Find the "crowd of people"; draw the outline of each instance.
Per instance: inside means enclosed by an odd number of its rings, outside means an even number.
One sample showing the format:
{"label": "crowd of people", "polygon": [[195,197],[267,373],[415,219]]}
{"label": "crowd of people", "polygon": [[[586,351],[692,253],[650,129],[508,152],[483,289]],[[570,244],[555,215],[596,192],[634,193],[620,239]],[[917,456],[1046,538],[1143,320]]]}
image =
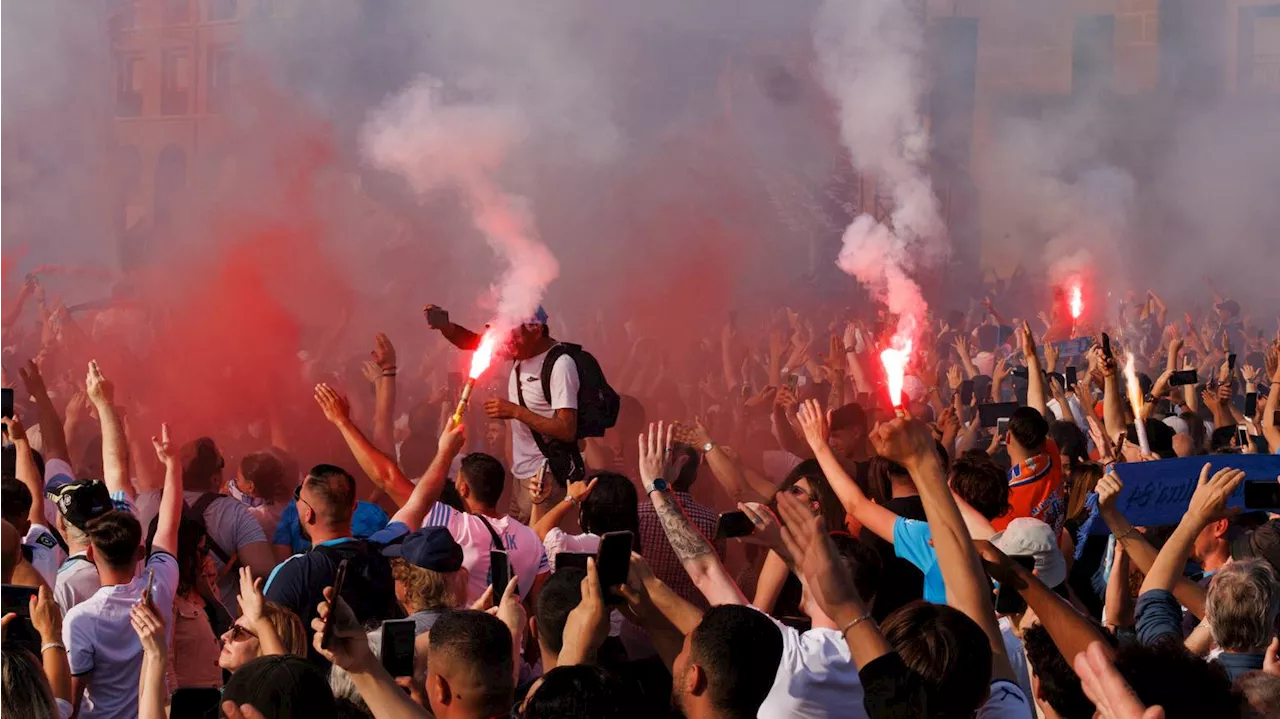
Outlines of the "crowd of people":
{"label": "crowd of people", "polygon": [[[1280,714],[1280,515],[1238,506],[1251,455],[1280,454],[1280,334],[1261,329],[1229,298],[1173,322],[1158,296],[1129,297],[1109,322],[1073,320],[1059,297],[1038,318],[1001,316],[1019,297],[1007,286],[994,299],[921,321],[897,403],[879,358],[899,323],[876,309],[783,308],[750,322],[734,316],[716,339],[677,349],[640,336],[631,325],[582,322],[573,345],[557,340],[542,309],[502,337],[492,366],[455,417],[461,384],[454,373],[480,339],[429,305],[433,358],[401,374],[395,345],[381,333],[353,380],[348,361],[300,360],[297,379],[313,396],[305,422],[327,420],[324,433],[292,432],[286,415],[265,412],[247,425],[191,427],[144,405],[122,368],[91,360],[112,337],[52,301],[29,323],[20,303],[6,315],[4,385],[14,396],[4,421],[3,532],[3,713],[21,717],[606,717],[1266,717]],[[1135,527],[1125,498],[1157,468],[1179,478],[1195,464],[1167,524]]]}

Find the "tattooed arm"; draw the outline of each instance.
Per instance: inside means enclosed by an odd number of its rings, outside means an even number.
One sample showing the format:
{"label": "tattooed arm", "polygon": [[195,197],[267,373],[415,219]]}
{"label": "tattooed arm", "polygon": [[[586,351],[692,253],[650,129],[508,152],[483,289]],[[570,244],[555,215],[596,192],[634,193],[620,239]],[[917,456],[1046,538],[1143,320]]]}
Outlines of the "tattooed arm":
{"label": "tattooed arm", "polygon": [[[748,601],[726,570],[711,544],[692,525],[673,495],[667,491],[652,490],[647,492],[666,535],[675,553],[695,584],[711,605],[730,604],[745,605]],[[650,425],[648,436],[640,436],[640,472],[645,489],[653,487],[655,481],[672,475],[668,464],[672,432],[669,426],[665,428],[660,424]]]}

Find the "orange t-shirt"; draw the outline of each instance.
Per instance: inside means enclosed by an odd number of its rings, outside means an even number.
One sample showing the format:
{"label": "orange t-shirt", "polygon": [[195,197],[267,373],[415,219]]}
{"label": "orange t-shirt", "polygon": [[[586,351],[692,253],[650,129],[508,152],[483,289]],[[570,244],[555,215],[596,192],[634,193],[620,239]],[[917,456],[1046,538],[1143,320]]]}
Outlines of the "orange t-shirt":
{"label": "orange t-shirt", "polygon": [[1012,467],[1008,474],[1010,490],[1009,500],[1011,507],[1004,515],[992,521],[992,526],[998,531],[1003,531],[1013,519],[1021,517],[1032,517],[1043,521],[1054,529],[1055,533],[1061,531],[1065,518],[1065,499],[1063,489],[1063,478],[1060,453],[1052,439],[1046,439],[1044,451]]}

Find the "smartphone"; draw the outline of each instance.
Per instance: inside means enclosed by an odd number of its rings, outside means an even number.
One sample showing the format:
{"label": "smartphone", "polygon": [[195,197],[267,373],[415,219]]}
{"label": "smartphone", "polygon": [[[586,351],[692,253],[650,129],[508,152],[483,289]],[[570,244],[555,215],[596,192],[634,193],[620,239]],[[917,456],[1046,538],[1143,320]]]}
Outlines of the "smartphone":
{"label": "smartphone", "polygon": [[556,554],[555,565],[555,569],[557,572],[567,568],[579,568],[585,571],[587,568],[587,559],[593,555],[587,553],[571,552],[560,552]]}
{"label": "smartphone", "polygon": [[1102,341],[1102,350],[1103,354],[1106,359],[1112,359],[1113,356],[1110,336],[1106,333],[1102,333],[1101,337]]}
{"label": "smartphone", "polygon": [[413,619],[382,621],[382,639],[380,653],[381,664],[391,677],[400,677],[413,676],[414,668],[415,630],[416,624]]}
{"label": "smartphone", "polygon": [[972,403],[974,391],[974,384],[973,380],[963,380],[959,388],[960,400],[961,405],[965,407],[969,406]]}
{"label": "smartphone", "polygon": [[144,586],[142,596],[142,602],[149,605],[150,604],[154,588],[154,577],[155,579],[154,566],[148,569],[147,581]]}
{"label": "smartphone", "polygon": [[433,306],[429,306],[425,311],[427,323],[430,327],[436,329],[443,329],[449,326],[450,322],[449,314],[446,310]]}
{"label": "smartphone", "polygon": [[336,622],[332,621],[333,606],[341,596],[342,591],[348,567],[348,560],[342,559],[336,570],[334,580],[332,585],[333,589],[333,603],[330,607],[330,615],[325,621],[321,637],[321,648],[327,649],[332,637],[334,627]]}
{"label": "smartphone", "polygon": [[1251,419],[1255,417],[1257,410],[1257,406],[1258,392],[1249,392],[1245,394],[1244,415],[1245,417]]}
{"label": "smartphone", "polygon": [[1015,367],[1010,371],[1010,375],[1017,378],[1025,380],[1029,378],[1029,371],[1027,367]]}
{"label": "smartphone", "polygon": [[171,716],[193,717],[200,718],[219,716],[222,694],[220,688],[206,687],[183,687],[174,690],[171,696],[171,705],[170,712]]}
{"label": "smartphone", "polygon": [[1008,430],[1009,418],[1002,417],[997,419],[995,431],[996,435],[999,437],[1000,444],[1004,445],[1004,437]]}
{"label": "smartphone", "polygon": [[[1025,613],[1027,606],[1025,600],[1014,588],[1006,584],[999,587],[996,592],[995,607],[996,613],[1006,615]],[[1014,555],[1010,555],[1010,558],[1029,571],[1034,571],[1034,557]]]}
{"label": "smartphone", "polygon": [[1074,366],[1067,366],[1065,372],[1064,387],[1066,390],[1070,390],[1076,386],[1078,379],[1077,368]]}
{"label": "smartphone", "polygon": [[1229,372],[1234,372],[1236,364],[1236,360],[1237,356],[1235,353],[1229,353],[1227,359]]}
{"label": "smartphone", "polygon": [[733,511],[720,514],[717,521],[715,539],[720,539],[749,536],[754,532],[754,525],[746,513],[742,511]]}
{"label": "smartphone", "polygon": [[38,595],[38,588],[16,585],[4,584],[0,589],[0,609],[4,615],[12,613],[16,614],[20,617],[30,617],[30,598]]}
{"label": "smartphone", "polygon": [[1245,424],[1237,425],[1237,431],[1238,447],[1242,450],[1248,447],[1250,439],[1247,426]]}
{"label": "smartphone", "polygon": [[1197,370],[1180,370],[1172,372],[1169,379],[1169,385],[1173,387],[1198,384],[1198,375]]}
{"label": "smartphone", "polygon": [[603,595],[607,604],[618,604],[626,601],[609,591],[610,587],[627,583],[632,549],[634,540],[632,531],[617,531],[604,534],[601,539],[596,558],[597,570]]}
{"label": "smartphone", "polygon": [[503,550],[490,550],[490,583],[493,588],[493,597],[494,605],[498,604],[510,580],[510,570],[508,553]]}
{"label": "smartphone", "polygon": [[786,386],[789,392],[794,396],[798,392],[799,382],[799,376],[795,374],[792,374],[787,377]]}
{"label": "smartphone", "polygon": [[2,409],[2,414],[4,418],[12,418],[14,414],[14,390],[11,388],[4,388],[0,390],[0,409]]}
{"label": "smartphone", "polygon": [[981,427],[986,428],[996,427],[999,419],[1009,419],[1019,406],[1017,402],[998,402],[978,405],[979,418]]}
{"label": "smartphone", "polygon": [[1270,480],[1261,480],[1244,482],[1244,505],[1246,510],[1273,510],[1280,511],[1280,483]]}

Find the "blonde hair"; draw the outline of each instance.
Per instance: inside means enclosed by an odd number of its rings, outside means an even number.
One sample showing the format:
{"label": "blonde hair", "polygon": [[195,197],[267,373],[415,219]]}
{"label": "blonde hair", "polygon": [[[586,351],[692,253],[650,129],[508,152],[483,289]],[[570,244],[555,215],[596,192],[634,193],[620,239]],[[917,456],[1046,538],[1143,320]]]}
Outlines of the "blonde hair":
{"label": "blonde hair", "polygon": [[403,584],[405,588],[405,610],[410,613],[419,611],[449,609],[458,606],[460,597],[458,591],[458,572],[444,573],[419,567],[406,562],[403,558],[396,557],[391,560],[393,577],[395,581]]}
{"label": "blonde hair", "polygon": [[1214,574],[1207,593],[1205,611],[1214,641],[1226,652],[1254,652],[1266,647],[1275,633],[1276,620],[1280,612],[1280,585],[1270,564],[1263,560],[1250,559],[1229,563]]}
{"label": "blonde hair", "polygon": [[262,614],[272,626],[287,652],[294,656],[304,658],[308,657],[308,644],[305,629],[299,616],[289,609],[271,601],[264,601]]}

